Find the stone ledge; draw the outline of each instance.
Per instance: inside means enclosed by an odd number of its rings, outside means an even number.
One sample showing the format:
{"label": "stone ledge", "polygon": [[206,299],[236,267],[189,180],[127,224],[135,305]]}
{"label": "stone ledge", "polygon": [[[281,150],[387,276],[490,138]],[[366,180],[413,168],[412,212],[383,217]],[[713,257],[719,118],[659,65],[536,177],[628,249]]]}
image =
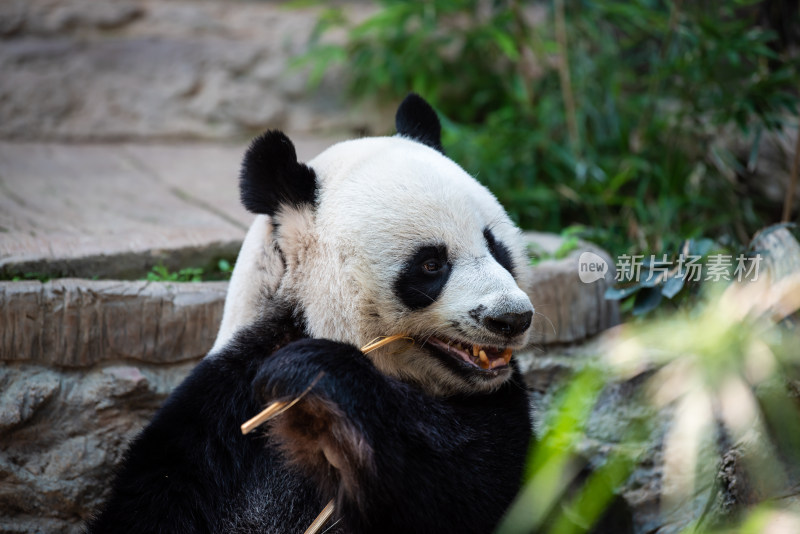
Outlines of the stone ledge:
{"label": "stone ledge", "polygon": [[[53,277],[114,278],[142,278],[155,264],[163,264],[173,270],[188,266],[207,266],[220,257],[234,257],[253,218],[240,204],[237,176],[247,143],[220,144],[194,143],[159,145],[135,144],[80,144],[12,143],[0,142],[0,275],[41,274]],[[299,157],[306,162],[339,139],[332,137],[293,136]]]}
{"label": "stone ledge", "polygon": [[96,281],[73,279],[61,279],[43,283],[36,281],[14,282],[0,282],[0,361],[38,363],[60,367],[87,367],[103,361],[128,360],[157,363],[173,363],[203,356],[213,344],[221,318],[227,282],[174,283],[135,281]]}
{"label": "stone ledge", "polygon": [[[536,312],[533,324],[534,335],[531,341],[535,344],[565,344],[578,342],[618,324],[620,319],[618,302],[604,299],[605,290],[614,283],[614,262],[606,252],[591,243],[582,242],[563,259],[546,259],[531,267],[528,285],[524,288],[531,299]],[[579,257],[584,252],[591,252],[603,258],[610,268],[605,277],[588,284],[581,281],[579,275]],[[551,255],[557,251],[563,242],[563,238],[557,235],[537,232],[525,232],[526,242],[536,245],[536,249]]]}

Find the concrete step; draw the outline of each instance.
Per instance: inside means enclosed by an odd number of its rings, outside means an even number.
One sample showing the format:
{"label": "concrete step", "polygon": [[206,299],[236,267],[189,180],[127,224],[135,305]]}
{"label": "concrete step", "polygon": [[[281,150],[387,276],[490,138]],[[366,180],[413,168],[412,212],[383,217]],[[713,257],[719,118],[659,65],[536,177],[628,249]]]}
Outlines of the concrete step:
{"label": "concrete step", "polygon": [[115,361],[163,364],[170,364],[198,358],[206,353],[213,343],[221,318],[228,282],[175,283],[163,282],[60,279],[44,283],[38,281],[0,282],[0,361],[33,363],[60,368],[84,368]]}
{"label": "concrete step", "polygon": [[[157,263],[172,268],[209,265],[216,257],[235,257],[252,217],[241,207],[238,196],[238,171],[247,143],[223,144],[196,143],[186,144],[61,144],[0,142],[0,277],[37,274],[52,277],[109,278],[141,278]],[[294,136],[300,160],[308,160],[338,139]]]}

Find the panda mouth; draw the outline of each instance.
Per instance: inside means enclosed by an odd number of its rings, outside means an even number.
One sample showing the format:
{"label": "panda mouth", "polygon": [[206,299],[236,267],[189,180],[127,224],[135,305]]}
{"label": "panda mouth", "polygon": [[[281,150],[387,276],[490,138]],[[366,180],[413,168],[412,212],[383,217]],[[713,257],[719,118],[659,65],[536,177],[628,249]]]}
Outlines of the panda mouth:
{"label": "panda mouth", "polygon": [[459,359],[469,365],[484,370],[492,370],[507,367],[512,355],[512,348],[498,348],[450,340],[446,341],[431,336],[426,342],[439,351]]}

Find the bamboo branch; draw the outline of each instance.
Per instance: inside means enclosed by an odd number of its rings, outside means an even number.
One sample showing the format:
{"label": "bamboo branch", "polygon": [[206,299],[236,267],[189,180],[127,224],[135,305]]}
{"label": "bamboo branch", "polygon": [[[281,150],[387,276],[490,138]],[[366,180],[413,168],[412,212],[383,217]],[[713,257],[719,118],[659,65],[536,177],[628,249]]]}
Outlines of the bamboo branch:
{"label": "bamboo branch", "polygon": [[782,222],[788,222],[790,218],[791,214],[794,193],[797,185],[798,175],[798,167],[800,167],[800,126],[799,124],[797,135],[792,168],[790,178],[790,182],[787,189],[787,193],[783,208]]}
{"label": "bamboo branch", "polygon": [[309,526],[303,534],[317,534],[324,526],[329,519],[332,515],[335,509],[333,500],[330,500],[320,513]]}
{"label": "bamboo branch", "polygon": [[559,46],[558,61],[558,67],[562,96],[564,102],[566,119],[569,138],[572,149],[575,156],[579,156],[580,152],[580,145],[577,122],[576,106],[571,81],[569,66],[568,43],[567,33],[566,29],[564,0],[554,0],[554,11],[556,38]]}

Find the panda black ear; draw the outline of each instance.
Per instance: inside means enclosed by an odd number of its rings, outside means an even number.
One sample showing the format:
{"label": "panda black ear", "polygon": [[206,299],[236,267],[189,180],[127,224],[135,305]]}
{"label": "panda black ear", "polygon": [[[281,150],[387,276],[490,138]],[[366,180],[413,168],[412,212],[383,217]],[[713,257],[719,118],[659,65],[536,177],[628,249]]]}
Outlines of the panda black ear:
{"label": "panda black ear", "polygon": [[316,192],[316,177],[314,171],[306,165],[298,162],[294,145],[285,134],[276,130],[270,130],[253,140],[244,157],[239,181],[241,201],[247,210],[254,213],[273,215],[284,205],[298,207],[305,203],[314,204]]}
{"label": "panda black ear", "polygon": [[406,137],[413,139],[444,153],[441,143],[441,125],[435,110],[421,97],[414,93],[410,93],[399,106],[395,119],[397,132]]}

